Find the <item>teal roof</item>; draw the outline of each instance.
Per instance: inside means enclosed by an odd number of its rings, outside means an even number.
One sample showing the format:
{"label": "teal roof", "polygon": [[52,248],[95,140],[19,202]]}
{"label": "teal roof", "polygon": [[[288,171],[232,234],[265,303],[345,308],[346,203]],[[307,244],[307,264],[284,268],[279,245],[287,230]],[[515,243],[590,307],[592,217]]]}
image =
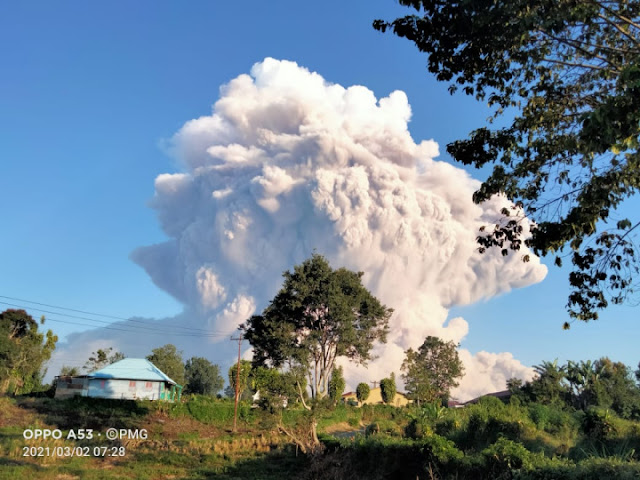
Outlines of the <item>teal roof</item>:
{"label": "teal roof", "polygon": [[175,385],[177,383],[173,380],[149,361],[145,359],[125,358],[106,367],[90,373],[86,376],[90,378],[112,378],[132,380],[161,381],[165,381]]}

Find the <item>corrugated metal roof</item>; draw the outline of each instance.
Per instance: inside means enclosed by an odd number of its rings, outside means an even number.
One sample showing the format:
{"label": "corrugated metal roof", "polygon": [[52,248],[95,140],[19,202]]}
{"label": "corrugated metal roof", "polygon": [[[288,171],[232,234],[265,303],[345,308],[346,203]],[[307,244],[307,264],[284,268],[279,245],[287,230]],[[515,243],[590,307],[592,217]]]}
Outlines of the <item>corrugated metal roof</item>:
{"label": "corrugated metal roof", "polygon": [[145,359],[125,358],[106,367],[88,374],[88,378],[114,378],[132,380],[161,381],[165,381],[175,385],[177,383],[173,380],[149,361]]}

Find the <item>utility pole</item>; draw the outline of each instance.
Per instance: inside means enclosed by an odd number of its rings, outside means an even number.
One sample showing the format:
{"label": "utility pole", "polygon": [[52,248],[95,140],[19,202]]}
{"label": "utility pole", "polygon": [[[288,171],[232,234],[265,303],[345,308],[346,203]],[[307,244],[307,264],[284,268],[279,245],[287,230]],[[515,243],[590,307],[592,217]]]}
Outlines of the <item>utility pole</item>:
{"label": "utility pole", "polygon": [[373,385],[374,390],[377,386],[378,382],[374,380],[374,381],[371,382]]}
{"label": "utility pole", "polygon": [[241,332],[238,338],[231,337],[231,340],[238,341],[238,359],[236,377],[235,394],[234,415],[233,428],[233,432],[236,432],[237,428],[237,410],[239,398],[239,387],[240,373],[241,351],[241,346],[243,337]]}

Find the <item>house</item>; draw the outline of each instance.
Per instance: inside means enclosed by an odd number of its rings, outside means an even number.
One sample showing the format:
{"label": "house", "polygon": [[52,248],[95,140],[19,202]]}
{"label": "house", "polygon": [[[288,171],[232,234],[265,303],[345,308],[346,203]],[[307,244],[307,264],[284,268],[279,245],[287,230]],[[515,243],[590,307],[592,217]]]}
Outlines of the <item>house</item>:
{"label": "house", "polygon": [[55,398],[67,398],[78,395],[87,397],[117,399],[142,399],[171,401],[180,400],[183,387],[179,385],[149,361],[145,359],[125,358],[106,367],[83,376],[62,376],[56,377],[56,389]]}
{"label": "house", "polygon": [[[382,399],[381,390],[379,386],[375,388],[371,389],[369,395],[366,400],[362,403],[358,402],[356,392],[348,392],[342,395],[342,401],[346,403],[350,401],[354,402],[359,406],[366,404],[380,404],[384,403]],[[404,394],[400,392],[396,392],[392,405],[399,407],[404,406],[411,402]]]}

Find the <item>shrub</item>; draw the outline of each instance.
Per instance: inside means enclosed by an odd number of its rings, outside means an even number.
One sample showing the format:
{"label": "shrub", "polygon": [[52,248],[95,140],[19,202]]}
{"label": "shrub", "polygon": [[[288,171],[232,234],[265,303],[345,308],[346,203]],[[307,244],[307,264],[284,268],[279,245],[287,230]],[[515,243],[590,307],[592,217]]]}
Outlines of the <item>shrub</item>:
{"label": "shrub", "polygon": [[613,422],[612,415],[608,410],[603,410],[596,408],[591,408],[586,411],[582,420],[581,427],[584,434],[591,438],[602,441],[616,433],[616,428]]}
{"label": "shrub", "polygon": [[532,466],[531,458],[532,454],[521,444],[505,438],[499,438],[494,444],[483,450],[482,455],[484,456],[487,468],[487,473],[491,473],[491,478],[511,478],[513,470],[527,469]]}

